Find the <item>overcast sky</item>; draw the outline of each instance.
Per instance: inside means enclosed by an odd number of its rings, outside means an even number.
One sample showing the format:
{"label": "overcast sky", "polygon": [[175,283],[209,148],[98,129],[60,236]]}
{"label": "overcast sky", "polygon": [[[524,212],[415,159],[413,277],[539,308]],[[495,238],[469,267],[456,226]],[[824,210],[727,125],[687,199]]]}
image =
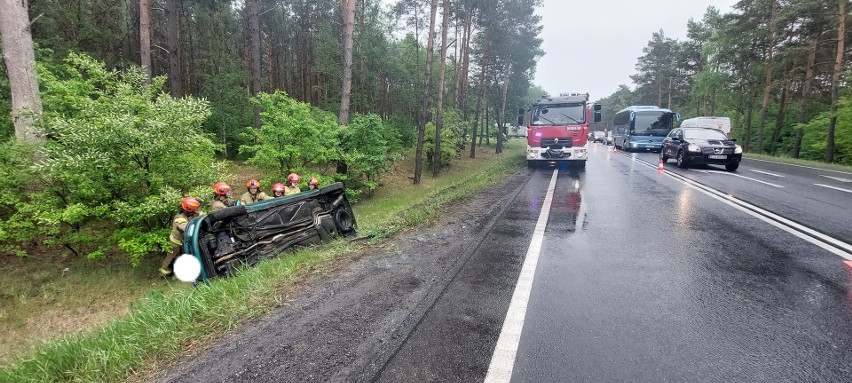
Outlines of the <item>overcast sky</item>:
{"label": "overcast sky", "polygon": [[544,7],[537,11],[543,18],[543,49],[546,53],[538,62],[534,83],[541,86],[552,95],[564,92],[589,92],[591,101],[608,96],[616,90],[620,83],[634,88],[629,76],[635,73],[635,64],[654,32],[663,29],[667,37],[685,41],[688,18],[700,20],[710,4],[719,9],[722,14],[728,13],[737,0],[652,0],[646,1],[624,0],[587,0],[583,1],[563,0],[544,0]]}

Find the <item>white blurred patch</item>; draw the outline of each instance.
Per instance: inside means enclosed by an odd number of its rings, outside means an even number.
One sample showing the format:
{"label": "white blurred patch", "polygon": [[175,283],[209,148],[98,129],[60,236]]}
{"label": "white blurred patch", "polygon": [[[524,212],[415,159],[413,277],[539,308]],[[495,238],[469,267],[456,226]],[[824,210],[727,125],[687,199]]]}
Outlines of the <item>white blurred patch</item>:
{"label": "white blurred patch", "polygon": [[174,263],[174,272],[177,279],[184,282],[194,282],[200,275],[201,269],[201,265],[197,258],[189,254],[183,254],[176,259]]}

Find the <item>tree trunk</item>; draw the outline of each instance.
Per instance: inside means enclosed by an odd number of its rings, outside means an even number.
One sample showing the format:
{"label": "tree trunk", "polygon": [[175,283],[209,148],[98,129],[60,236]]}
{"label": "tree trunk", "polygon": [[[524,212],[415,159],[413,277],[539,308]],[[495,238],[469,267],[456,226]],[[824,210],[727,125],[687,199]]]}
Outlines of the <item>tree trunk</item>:
{"label": "tree trunk", "polygon": [[472,33],[472,22],[474,9],[470,9],[467,15],[466,24],[466,38],[463,59],[460,89],[459,97],[461,98],[460,105],[464,120],[468,121],[468,98],[467,93],[469,88],[470,52],[470,45]]}
{"label": "tree trunk", "polygon": [[37,128],[37,124],[42,112],[42,107],[37,80],[37,72],[27,5],[26,1],[16,0],[0,0],[0,26],[0,33],[2,40],[4,61],[10,89],[12,108],[11,114],[17,139],[26,142],[43,142],[44,138]]}
{"label": "tree trunk", "polygon": [[[816,59],[817,48],[819,39],[817,38],[818,34],[815,34],[810,37],[809,46],[809,51],[804,81],[802,89],[802,93],[800,101],[798,105],[797,118],[797,124],[805,124],[805,118],[804,110],[806,100],[810,93],[810,88],[813,81],[814,73],[814,66]],[[802,128],[798,127],[796,130],[796,140],[792,152],[792,158],[799,158],[800,154],[801,144],[804,132]]]}
{"label": "tree trunk", "polygon": [[506,123],[505,118],[508,89],[509,80],[510,76],[511,64],[507,62],[504,67],[502,93],[501,109],[498,115],[498,136],[497,140],[496,153],[502,153],[503,145],[503,135]]}
{"label": "tree trunk", "polygon": [[151,30],[150,7],[150,0],[140,0],[140,64],[146,75],[146,84],[150,84],[152,78],[151,55]]}
{"label": "tree trunk", "polygon": [[845,26],[847,13],[846,8],[846,4],[847,0],[838,0],[838,9],[839,13],[837,45],[831,87],[831,115],[828,128],[827,144],[826,149],[826,162],[830,163],[834,162],[835,142],[835,131],[837,119],[838,101],[838,91],[842,69],[844,54],[845,32]]}
{"label": "tree trunk", "polygon": [[476,110],[474,115],[473,132],[471,140],[470,158],[475,158],[475,154],[478,131],[478,126],[482,109],[483,98],[485,97],[485,84],[487,72],[488,60],[489,59],[488,52],[488,47],[486,46],[482,59],[480,79],[479,90],[478,90]]}
{"label": "tree trunk", "polygon": [[353,35],[354,29],[356,0],[343,0],[342,5],[343,31],[343,81],[338,121],[339,125],[348,125],[350,121],[350,109],[352,74]]}
{"label": "tree trunk", "polygon": [[771,6],[768,26],[769,34],[767,38],[768,50],[766,58],[764,62],[766,73],[764,87],[763,99],[759,115],[757,151],[763,154],[764,134],[765,130],[766,114],[771,91],[772,79],[772,63],[774,48],[776,37],[775,22],[774,18],[776,10],[776,2],[773,0]]}
{"label": "tree trunk", "polygon": [[790,87],[786,82],[782,85],[781,94],[782,92],[779,110],[774,128],[770,151],[770,155],[776,155],[778,142],[779,144],[781,129],[782,129],[788,103]]}
{"label": "tree trunk", "polygon": [[180,56],[180,37],[179,14],[177,8],[178,0],[166,0],[167,34],[169,54],[168,52],[169,62],[169,75],[170,93],[173,97],[178,98],[182,97],[182,86]]}
{"label": "tree trunk", "polygon": [[436,131],[435,143],[433,161],[433,176],[436,177],[439,175],[441,167],[441,133],[443,121],[443,107],[445,86],[446,64],[446,60],[448,45],[447,37],[449,25],[450,7],[450,0],[443,0],[443,12],[441,44],[439,77],[438,92],[437,96]]}
{"label": "tree trunk", "polygon": [[[246,6],[248,9],[250,41],[251,59],[251,72],[252,80],[251,89],[252,97],[257,97],[261,91],[262,76],[261,69],[261,41],[259,22],[259,0],[246,0]],[[260,106],[255,104],[254,111],[254,125],[256,129],[261,129],[260,110]]]}
{"label": "tree trunk", "polygon": [[752,90],[749,95],[749,101],[746,120],[746,124],[744,130],[744,134],[742,146],[744,152],[748,152],[750,144],[753,116],[753,112],[754,104],[756,96],[756,90]]}
{"label": "tree trunk", "polygon": [[414,184],[419,184],[422,172],[423,152],[423,148],[425,137],[425,132],[426,124],[429,118],[430,106],[431,71],[432,67],[435,32],[434,34],[438,0],[431,0],[430,23],[430,28],[428,34],[428,39],[426,57],[426,66],[424,84],[424,90],[418,126],[418,141],[415,159],[416,162],[415,167]]}

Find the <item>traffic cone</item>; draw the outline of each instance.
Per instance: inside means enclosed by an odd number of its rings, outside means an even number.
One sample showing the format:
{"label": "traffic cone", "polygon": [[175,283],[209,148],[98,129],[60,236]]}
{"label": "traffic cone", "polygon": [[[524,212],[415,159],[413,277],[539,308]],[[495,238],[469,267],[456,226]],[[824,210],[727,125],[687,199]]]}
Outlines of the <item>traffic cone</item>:
{"label": "traffic cone", "polygon": [[664,164],[662,158],[661,158],[658,165],[657,171],[660,172],[664,171]]}

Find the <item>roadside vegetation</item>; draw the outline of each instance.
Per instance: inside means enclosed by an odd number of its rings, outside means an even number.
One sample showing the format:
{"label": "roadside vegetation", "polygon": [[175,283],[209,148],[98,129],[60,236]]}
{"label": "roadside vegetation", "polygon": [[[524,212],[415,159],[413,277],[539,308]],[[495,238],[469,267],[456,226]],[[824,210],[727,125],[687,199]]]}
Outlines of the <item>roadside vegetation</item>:
{"label": "roadside vegetation", "polygon": [[732,120],[732,135],[747,153],[824,162],[849,166],[852,162],[852,94],[846,78],[849,68],[847,59],[850,33],[847,0],[808,0],[789,2],[772,0],[738,1],[728,14],[710,6],[701,19],[684,20],[687,27],[687,39],[678,40],[668,37],[662,29],[652,35],[636,64],[636,71],[631,77],[634,86],[622,85],[612,94],[599,100],[603,105],[603,120],[599,129],[611,126],[614,113],[629,105],[657,105],[678,112],[685,118],[700,116],[726,116]]}
{"label": "roadside vegetation", "polygon": [[[42,332],[45,342],[38,345],[11,344],[19,350],[3,356],[16,361],[0,369],[0,381],[31,382],[60,381],[113,381],[132,380],[147,376],[183,353],[199,349],[207,342],[239,327],[242,322],[267,312],[285,302],[299,281],[309,275],[333,269],[335,260],[344,255],[382,241],[386,237],[410,228],[426,224],[447,205],[486,188],[517,171],[524,163],[525,142],[514,140],[508,143],[503,154],[495,154],[492,147],[485,150],[475,159],[461,158],[439,178],[425,177],[421,186],[412,185],[407,176],[414,165],[412,160],[399,161],[396,170],[375,193],[374,197],[354,204],[359,226],[358,237],[372,239],[365,242],[346,238],[330,243],[287,253],[243,271],[233,278],[220,279],[196,288],[184,283],[145,278],[139,268],[117,265],[62,271],[44,272],[44,280],[52,280],[52,290],[11,297],[12,307],[31,310],[28,314],[20,314],[18,320],[39,322],[40,308],[48,310],[61,301],[72,314],[76,308],[100,319],[91,321],[69,314],[65,319],[76,323],[64,329],[67,336],[51,340],[49,329]],[[104,296],[111,298],[111,305],[91,305]],[[24,275],[12,279],[11,285],[23,286]]]}

